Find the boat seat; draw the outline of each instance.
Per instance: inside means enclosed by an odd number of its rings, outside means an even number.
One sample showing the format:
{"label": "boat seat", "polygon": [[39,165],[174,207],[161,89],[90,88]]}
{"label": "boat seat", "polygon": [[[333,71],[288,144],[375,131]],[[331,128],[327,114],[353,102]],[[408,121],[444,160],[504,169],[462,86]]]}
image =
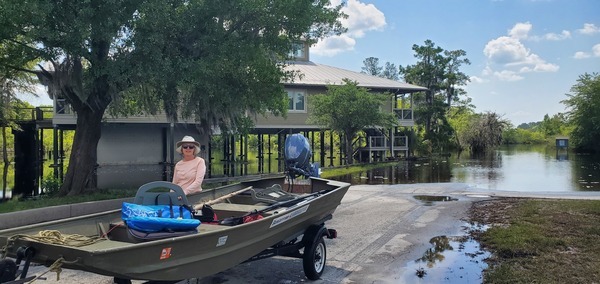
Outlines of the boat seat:
{"label": "boat seat", "polygon": [[134,199],[134,203],[142,205],[167,205],[171,204],[176,205],[189,205],[187,198],[183,190],[179,185],[165,181],[154,181],[142,185],[138,190]]}
{"label": "boat seat", "polygon": [[[134,199],[133,203],[141,205],[162,205],[189,206],[188,200],[182,188],[178,185],[164,181],[154,181],[142,185],[138,190]],[[149,233],[138,231],[126,225],[121,226],[114,224],[110,225],[122,227],[122,229],[114,228],[121,232],[114,232],[113,238],[121,240],[125,240],[136,243],[175,237],[197,233],[197,229],[182,231],[170,232],[155,232]],[[109,230],[112,231],[113,227]]]}

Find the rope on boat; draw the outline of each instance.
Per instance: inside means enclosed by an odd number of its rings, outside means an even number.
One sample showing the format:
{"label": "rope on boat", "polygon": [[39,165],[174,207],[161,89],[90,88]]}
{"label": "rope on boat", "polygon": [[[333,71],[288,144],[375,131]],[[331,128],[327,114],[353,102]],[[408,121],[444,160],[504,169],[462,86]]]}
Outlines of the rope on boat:
{"label": "rope on boat", "polygon": [[61,257],[55,261],[46,271],[37,276],[28,283],[32,283],[39,279],[44,275],[49,272],[56,272],[56,281],[60,281],[60,274],[62,271],[62,264],[67,261],[65,261],[64,258]]}
{"label": "rope on boat", "polygon": [[76,234],[63,234],[56,230],[42,230],[44,231],[39,231],[37,235],[31,235],[21,234],[13,236],[9,239],[12,241],[19,239],[31,240],[51,244],[55,244],[68,246],[75,247],[79,247],[93,244],[105,239],[98,237],[90,237],[82,235]]}

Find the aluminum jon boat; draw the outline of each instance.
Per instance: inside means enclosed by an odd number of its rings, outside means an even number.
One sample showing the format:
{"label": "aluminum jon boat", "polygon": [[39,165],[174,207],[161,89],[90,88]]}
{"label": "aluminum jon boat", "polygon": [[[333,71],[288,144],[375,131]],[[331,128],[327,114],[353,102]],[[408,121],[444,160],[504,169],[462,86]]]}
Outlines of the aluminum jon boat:
{"label": "aluminum jon boat", "polygon": [[[316,280],[320,277],[326,261],[324,237],[334,238],[336,234],[334,230],[325,228],[325,221],[329,220],[349,188],[349,184],[317,178],[309,178],[306,184],[288,184],[285,177],[260,179],[204,191],[187,197],[190,204],[210,203],[218,219],[241,220],[232,224],[202,222],[193,233],[179,234],[160,233],[156,238],[145,238],[130,232],[122,220],[122,212],[118,209],[100,213],[8,229],[0,231],[0,246],[4,246],[5,255],[16,260],[16,264],[7,258],[2,261],[1,279],[11,279],[12,267],[32,262],[50,266],[58,262],[65,268],[86,271],[115,277],[116,283],[128,283],[132,279],[160,281],[173,281],[208,276],[225,270],[243,262],[278,255],[303,258],[305,274],[310,279]],[[44,239],[39,232],[59,232],[64,240],[77,236],[76,245],[57,243],[55,238]],[[154,182],[145,187],[165,187],[175,194],[167,182]],[[261,215],[248,222],[243,222],[243,217]],[[27,279],[28,275],[16,275],[12,279]],[[26,271],[28,267],[21,267],[21,271]],[[82,240],[82,235],[90,239]]]}
{"label": "aluminum jon boat", "polygon": [[[192,278],[199,278],[218,273],[241,263],[277,255],[302,258],[305,275],[310,280],[319,279],[325,267],[326,255],[325,238],[336,238],[336,230],[325,228],[325,222],[330,219],[351,184],[319,178],[319,166],[308,163],[312,154],[307,139],[300,134],[292,134],[286,138],[284,151],[285,174],[280,177],[265,178],[228,185],[187,196],[179,186],[163,181],[151,182],[140,187],[133,202],[129,204],[124,203],[122,208],[104,212],[0,230],[0,283],[24,283],[36,277],[27,275],[30,263],[37,263],[52,267],[56,266],[95,273],[114,277],[115,283],[131,283],[131,280],[176,281]],[[139,226],[158,220],[160,225],[193,225],[186,230],[176,230],[170,227],[156,231],[141,231]],[[126,206],[138,206],[144,209],[164,206],[151,215],[130,217],[130,213],[138,211]],[[191,207],[195,209],[188,219],[184,211]],[[302,181],[295,178],[304,175]],[[171,218],[163,218],[166,213]]]}

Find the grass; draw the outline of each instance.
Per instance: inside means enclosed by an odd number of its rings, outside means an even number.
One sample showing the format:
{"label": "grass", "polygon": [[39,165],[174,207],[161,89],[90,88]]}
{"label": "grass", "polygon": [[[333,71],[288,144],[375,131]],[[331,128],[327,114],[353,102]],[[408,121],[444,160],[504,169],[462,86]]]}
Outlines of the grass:
{"label": "grass", "polygon": [[487,212],[479,214],[487,216],[475,221],[492,224],[491,228],[477,236],[482,246],[492,252],[493,257],[489,259],[490,266],[484,274],[484,283],[599,283],[600,275],[600,200],[550,200],[528,199],[511,199],[510,202],[500,201],[495,205],[486,205]]}
{"label": "grass", "polygon": [[15,198],[0,204],[0,213],[4,213],[39,208],[61,205],[95,201],[131,197],[135,196],[136,190],[131,189],[129,190],[108,190],[91,193],[87,193],[75,196],[56,197],[45,195],[40,195],[39,197],[20,200]]}

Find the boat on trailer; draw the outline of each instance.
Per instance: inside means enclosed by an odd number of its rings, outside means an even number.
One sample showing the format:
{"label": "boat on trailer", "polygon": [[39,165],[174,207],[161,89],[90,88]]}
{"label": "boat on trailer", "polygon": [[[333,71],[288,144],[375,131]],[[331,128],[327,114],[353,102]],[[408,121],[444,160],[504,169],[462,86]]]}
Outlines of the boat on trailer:
{"label": "boat on trailer", "polygon": [[[349,188],[350,184],[317,178],[309,178],[309,183],[290,184],[282,177],[247,181],[202,192],[188,197],[190,204],[203,204],[223,197],[222,202],[212,203],[211,207],[220,220],[233,220],[256,214],[262,216],[249,222],[238,224],[226,224],[215,222],[203,222],[196,228],[196,232],[181,235],[177,232],[161,233],[162,237],[147,238],[131,232],[123,221],[121,209],[20,227],[0,231],[0,246],[4,246],[6,256],[16,259],[16,263],[11,264],[9,259],[2,260],[5,274],[18,270],[26,272],[28,267],[9,269],[17,264],[37,263],[48,266],[54,265],[58,262],[65,268],[86,271],[114,277],[116,283],[125,283],[129,280],[175,281],[191,278],[200,278],[220,272],[243,262],[278,255],[303,258],[303,264],[306,276],[314,281],[319,278],[325,266],[326,249],[323,238],[336,238],[336,231],[325,228],[325,222],[329,220]],[[45,241],[40,232],[58,232],[67,239],[72,236],[84,236],[90,239],[84,246],[56,243],[52,237]],[[164,186],[168,183],[156,182],[150,186]],[[15,278],[27,279],[28,275],[15,275]]]}
{"label": "boat on trailer", "polygon": [[[80,270],[114,277],[115,283],[129,283],[133,280],[172,281],[204,277],[224,271],[241,263],[278,255],[303,259],[304,272],[308,279],[314,280],[319,279],[325,267],[326,249],[324,238],[335,238],[338,232],[325,226],[325,222],[330,219],[351,184],[309,176],[302,180],[295,179],[295,174],[309,175],[315,168],[304,162],[288,165],[288,174],[280,177],[264,178],[228,185],[186,196],[179,186],[163,181],[151,182],[140,187],[133,203],[142,205],[155,204],[174,204],[191,205],[199,211],[208,206],[217,218],[211,222],[202,222],[192,230],[146,233],[133,229],[124,221],[122,208],[104,212],[0,230],[0,243],[3,253],[0,263],[0,283],[24,283],[36,277],[27,275],[30,263]],[[286,163],[294,160],[286,156]]]}

